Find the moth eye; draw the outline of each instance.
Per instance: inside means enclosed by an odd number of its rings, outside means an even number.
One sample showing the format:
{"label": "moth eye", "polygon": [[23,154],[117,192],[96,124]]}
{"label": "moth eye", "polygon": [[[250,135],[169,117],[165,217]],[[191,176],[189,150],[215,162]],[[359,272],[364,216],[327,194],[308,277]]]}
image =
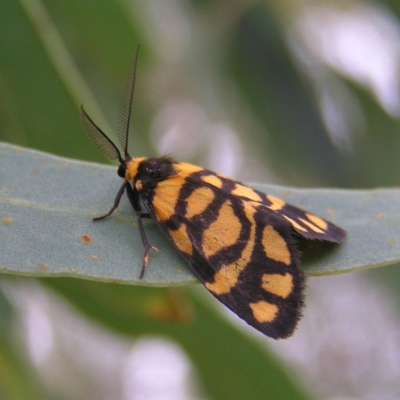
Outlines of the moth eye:
{"label": "moth eye", "polygon": [[118,171],[117,172],[119,177],[124,178],[126,173],[126,165],[124,164],[120,164],[118,168]]}

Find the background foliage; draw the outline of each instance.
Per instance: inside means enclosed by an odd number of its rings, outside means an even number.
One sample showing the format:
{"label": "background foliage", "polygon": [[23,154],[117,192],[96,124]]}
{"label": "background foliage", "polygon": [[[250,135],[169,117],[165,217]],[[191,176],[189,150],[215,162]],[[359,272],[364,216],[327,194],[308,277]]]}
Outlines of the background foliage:
{"label": "background foliage", "polygon": [[[118,105],[125,74],[137,43],[141,44],[130,150],[133,155],[155,155],[167,153],[247,181],[270,182],[298,186],[334,186],[348,188],[363,188],[400,185],[399,85],[399,7],[397,2],[332,2],[170,0],[166,1],[90,0],[82,2],[35,0],[0,0],[0,140],[82,160],[105,161],[84,135],[77,110],[81,102],[103,129],[112,133],[118,111]],[[0,317],[0,397],[7,399],[103,399],[213,398],[217,399],[337,397],[342,396],[395,398],[400,390],[396,379],[392,378],[400,359],[400,344],[397,337],[399,269],[395,266],[367,274],[311,281],[307,313],[297,335],[282,345],[265,340],[234,321],[234,326],[208,302],[199,288],[150,289],[59,278],[37,282],[6,277],[1,278]],[[362,365],[374,365],[367,372]]]}

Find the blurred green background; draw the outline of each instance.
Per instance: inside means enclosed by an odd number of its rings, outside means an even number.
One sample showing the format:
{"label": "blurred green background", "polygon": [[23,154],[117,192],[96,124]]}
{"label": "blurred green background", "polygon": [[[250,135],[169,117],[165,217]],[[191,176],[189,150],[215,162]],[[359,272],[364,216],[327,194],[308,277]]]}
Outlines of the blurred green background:
{"label": "blurred green background", "polygon": [[[91,144],[81,128],[78,110],[81,103],[92,117],[111,137],[115,128],[124,80],[137,43],[141,44],[132,116],[130,151],[133,156],[156,156],[166,153],[249,182],[352,188],[399,186],[400,182],[400,69],[400,8],[398,2],[317,1],[89,0],[79,2],[40,0],[0,0],[0,140],[68,157],[99,162],[107,162]],[[199,287],[176,289],[146,289],[66,279],[34,281],[2,277],[0,304],[0,399],[280,399],[399,398],[400,343],[396,335],[400,326],[399,313],[398,265],[376,271],[310,280],[306,315],[293,339],[278,343],[261,337],[221,310]]]}

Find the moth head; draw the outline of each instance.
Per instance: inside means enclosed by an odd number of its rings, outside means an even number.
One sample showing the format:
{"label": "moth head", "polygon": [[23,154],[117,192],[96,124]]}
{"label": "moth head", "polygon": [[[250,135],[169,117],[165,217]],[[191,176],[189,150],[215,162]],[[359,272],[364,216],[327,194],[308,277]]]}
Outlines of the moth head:
{"label": "moth head", "polygon": [[120,176],[120,177],[125,179],[126,173],[126,163],[125,161],[121,163],[120,164],[117,171],[118,176]]}

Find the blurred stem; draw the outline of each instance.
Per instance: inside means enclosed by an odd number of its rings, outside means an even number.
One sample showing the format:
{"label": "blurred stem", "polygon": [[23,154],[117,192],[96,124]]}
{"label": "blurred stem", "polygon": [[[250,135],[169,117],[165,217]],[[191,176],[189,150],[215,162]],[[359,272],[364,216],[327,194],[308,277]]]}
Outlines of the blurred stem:
{"label": "blurred stem", "polygon": [[112,127],[105,117],[90,88],[81,74],[66,46],[62,37],[47,10],[41,0],[19,0],[22,7],[32,23],[43,46],[51,61],[69,93],[78,107],[80,104],[84,104],[86,108],[90,109],[90,112],[104,131],[109,132],[113,131]]}

